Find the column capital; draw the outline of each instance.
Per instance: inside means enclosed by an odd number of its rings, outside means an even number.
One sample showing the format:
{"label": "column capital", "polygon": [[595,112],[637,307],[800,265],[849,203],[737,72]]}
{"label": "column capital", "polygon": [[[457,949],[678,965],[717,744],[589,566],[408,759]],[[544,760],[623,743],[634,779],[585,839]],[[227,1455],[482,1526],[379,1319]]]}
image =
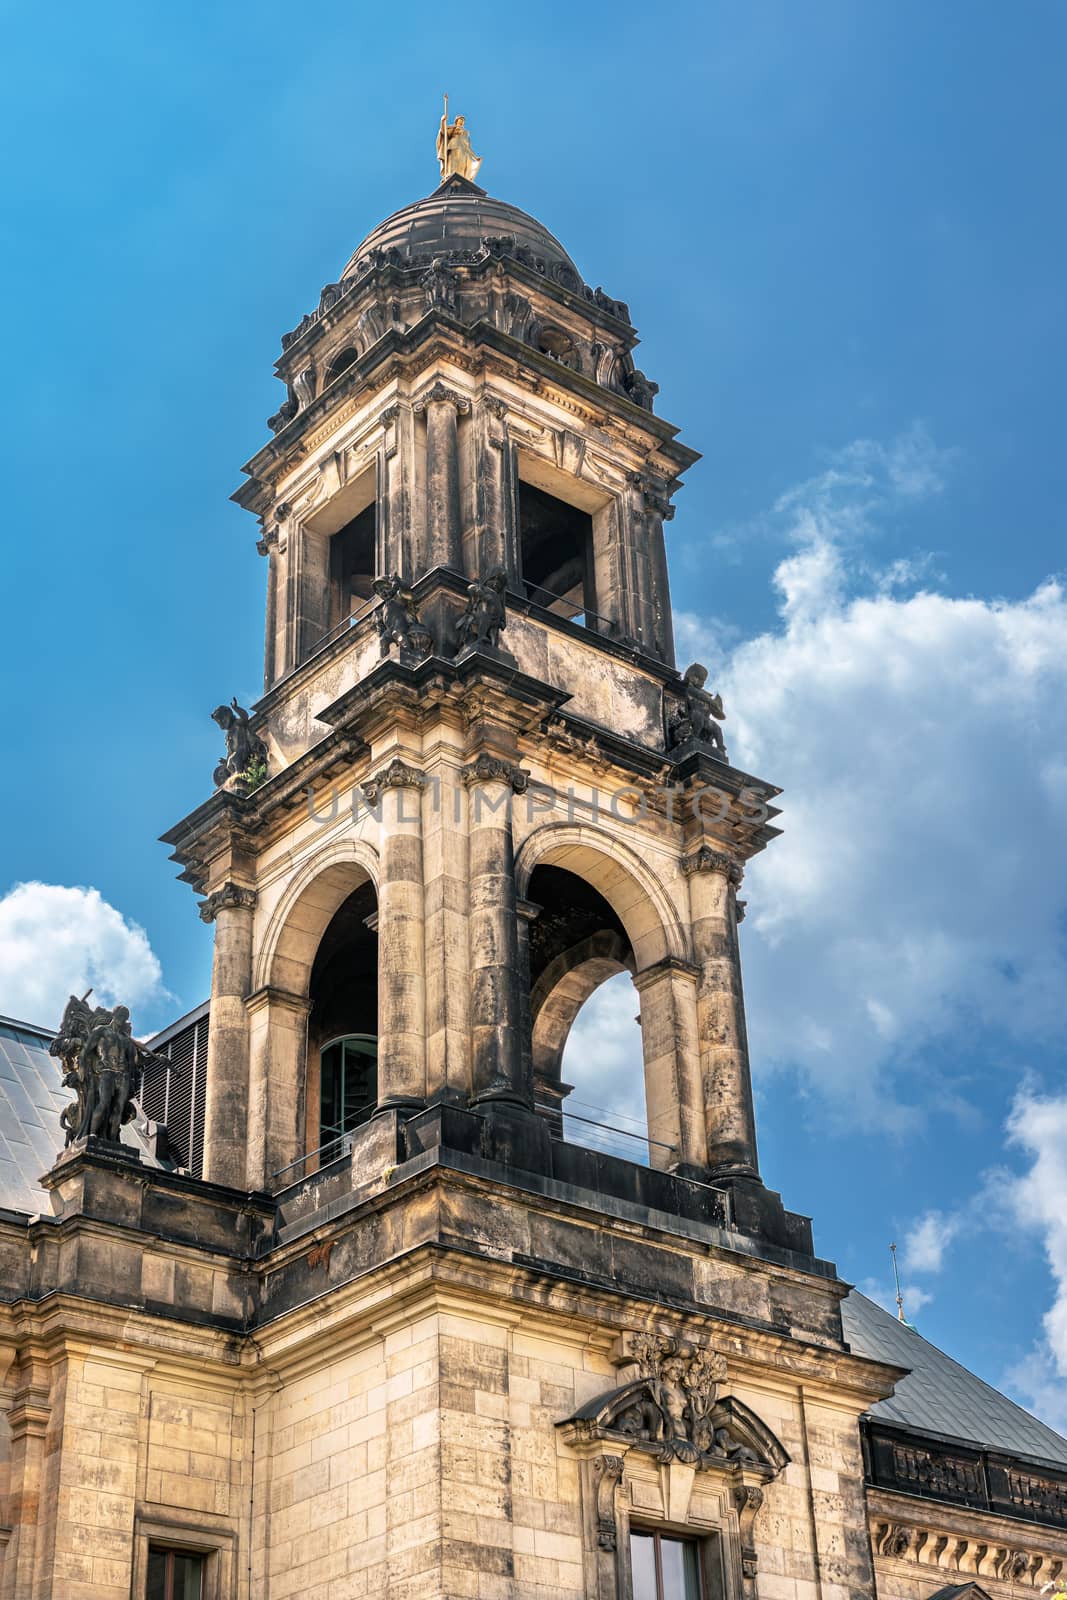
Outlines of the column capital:
{"label": "column capital", "polygon": [[422,415],[431,404],[447,404],[452,406],[459,415],[467,415],[471,409],[471,403],[468,397],[449,387],[440,381],[436,381],[414,404],[412,409],[415,415]]}
{"label": "column capital", "polygon": [[464,785],[469,788],[478,783],[501,782],[510,785],[516,794],[526,792],[529,779],[529,772],[512,762],[481,752],[474,761],[462,769],[461,776]]}
{"label": "column capital", "polygon": [[740,887],[743,877],[743,868],[735,858],[724,852],[715,850],[707,846],[702,846],[681,862],[683,873],[687,876],[700,872],[718,872],[726,876],[729,882],[735,889]]}
{"label": "column capital", "polygon": [[257,897],[256,890],[228,881],[204,899],[199,908],[200,917],[206,923],[213,922],[220,911],[230,909],[252,909],[256,906]]}
{"label": "column capital", "polygon": [[387,766],[361,785],[361,793],[370,808],[376,807],[382,793],[389,788],[414,788],[423,791],[428,785],[429,781],[425,773],[395,757]]}

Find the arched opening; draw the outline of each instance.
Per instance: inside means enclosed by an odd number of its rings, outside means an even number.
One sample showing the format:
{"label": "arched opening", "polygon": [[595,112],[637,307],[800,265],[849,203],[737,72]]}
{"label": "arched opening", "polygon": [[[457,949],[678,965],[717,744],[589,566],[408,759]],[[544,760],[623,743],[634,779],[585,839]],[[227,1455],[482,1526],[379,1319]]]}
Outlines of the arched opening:
{"label": "arched opening", "polygon": [[331,382],[352,366],[359,358],[358,351],[353,347],[347,347],[338,354],[331,363],[327,371],[326,378],[327,383]]}
{"label": "arched opening", "polygon": [[[640,1161],[647,1161],[647,1130],[645,1125],[641,1038],[634,1016],[637,998],[630,982],[636,970],[636,956],[623,923],[607,899],[586,879],[561,867],[542,863],[531,874],[527,895],[540,910],[530,926],[531,1032],[535,1103],[555,1136]],[[594,1012],[600,1024],[586,1025]]]}
{"label": "arched opening", "polygon": [[345,1136],[373,1115],[377,1101],[378,971],[377,899],[373,885],[366,881],[344,899],[331,918],[319,942],[310,973],[305,1108],[307,1152],[318,1152],[320,1166],[343,1152]]}
{"label": "arched opening", "polygon": [[542,325],[537,335],[537,348],[573,371],[581,371],[581,363],[578,349],[572,337],[562,329],[551,325]]}

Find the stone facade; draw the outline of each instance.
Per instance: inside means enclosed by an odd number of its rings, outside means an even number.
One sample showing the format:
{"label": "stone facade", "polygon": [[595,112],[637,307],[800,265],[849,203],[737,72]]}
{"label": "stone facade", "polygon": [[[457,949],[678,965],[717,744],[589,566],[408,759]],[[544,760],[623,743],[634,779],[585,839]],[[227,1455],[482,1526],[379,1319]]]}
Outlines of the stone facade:
{"label": "stone facade", "polygon": [[[203,1175],[173,1173],[77,1140],[46,1177],[52,1215],[0,1214],[0,1486],[4,1499],[0,1600],[123,1600],[144,1595],[152,1549],[203,1556],[203,1600],[632,1600],[632,1536],[656,1530],[695,1541],[705,1600],[920,1600],[948,1575],[1000,1594],[1057,1574],[1062,1530],[1017,1529],[1010,1517],[871,1487],[861,1420],[901,1377],[901,1368],[851,1351],[841,1332],[844,1285],[758,1171],[738,941],[744,863],[773,840],[776,788],[728,763],[701,672],[675,669],[662,527],[690,452],[651,410],[654,388],[634,366],[627,307],[585,284],[545,229],[453,178],[435,196],[382,225],[285,343],[278,369],[288,395],[237,499],[259,516],[268,572],[265,692],[247,727],[260,771],[219,769],[215,794],[165,836],[214,933]],[[578,1007],[605,977],[626,970],[635,979],[649,1131],[641,1161],[598,1153],[565,1139],[562,1050]],[[374,1037],[378,1062],[372,1099],[331,1126],[323,1076],[333,1043]]]}

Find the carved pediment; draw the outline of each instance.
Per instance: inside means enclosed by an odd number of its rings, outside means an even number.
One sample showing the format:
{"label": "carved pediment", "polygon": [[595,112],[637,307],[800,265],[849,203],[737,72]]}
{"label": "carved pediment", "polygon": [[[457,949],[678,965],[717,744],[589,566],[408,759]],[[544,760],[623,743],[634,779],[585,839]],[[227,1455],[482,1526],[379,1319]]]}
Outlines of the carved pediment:
{"label": "carved pediment", "polygon": [[675,1376],[639,1377],[589,1402],[560,1426],[571,1443],[599,1440],[624,1444],[654,1454],[659,1460],[679,1460],[698,1467],[751,1473],[765,1480],[778,1476],[790,1458],[775,1435],[751,1409],[734,1397],[713,1398],[702,1408],[699,1393]]}

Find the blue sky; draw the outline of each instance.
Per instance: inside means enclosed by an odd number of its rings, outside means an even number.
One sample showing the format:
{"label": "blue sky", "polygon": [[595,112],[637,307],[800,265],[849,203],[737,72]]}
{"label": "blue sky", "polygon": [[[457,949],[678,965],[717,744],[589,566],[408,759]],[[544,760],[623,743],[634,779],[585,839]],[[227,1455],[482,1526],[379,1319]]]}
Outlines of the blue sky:
{"label": "blue sky", "polygon": [[[0,280],[7,308],[4,696],[8,708],[0,895],[22,882],[97,889],[100,898],[0,901],[0,1011],[24,1011],[86,927],[128,982],[152,972],[108,909],[143,929],[163,975],[136,1018],[146,1030],[202,999],[209,983],[210,939],[156,836],[207,796],[219,739],[208,712],[233,693],[250,702],[261,685],[263,578],[254,522],[227,501],[282,394],[270,373],[279,343],[377,220],[434,186],[433,136],[442,89],[468,117],[487,188],[545,220],[593,283],[630,302],[660,410],[701,451],[669,531],[682,638],[715,668],[726,693],[732,751],[787,790],[784,837],[750,875],[745,955],[765,1173],[792,1206],[815,1214],[817,1243],[855,1281],[887,1281],[889,1238],[910,1242],[909,1288],[926,1334],[1067,1425],[1057,1313],[1067,1263],[1057,1192],[1067,927],[1065,611],[1050,582],[1063,571],[1067,468],[1062,429],[1065,114],[1061,72],[1067,21],[1060,5],[666,4],[355,8],[312,17],[267,4],[52,7],[46,28],[27,8],[6,7]],[[614,1064],[603,1025],[634,1006],[607,993],[568,1058],[595,1084]],[[12,930],[48,935],[29,975]]]}

